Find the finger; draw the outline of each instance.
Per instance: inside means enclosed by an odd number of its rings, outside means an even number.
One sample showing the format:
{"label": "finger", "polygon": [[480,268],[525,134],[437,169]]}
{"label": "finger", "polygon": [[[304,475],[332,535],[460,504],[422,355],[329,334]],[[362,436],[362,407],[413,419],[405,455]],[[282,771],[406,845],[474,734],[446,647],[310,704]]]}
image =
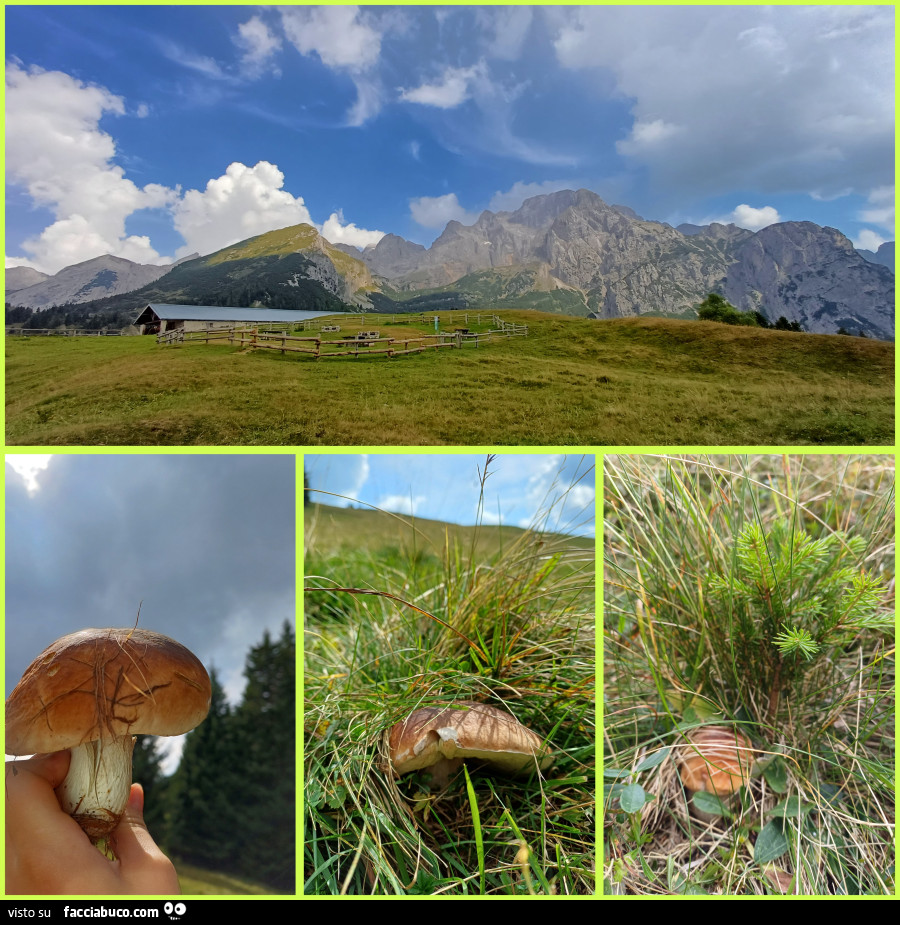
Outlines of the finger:
{"label": "finger", "polygon": [[16,759],[6,762],[7,787],[11,778],[15,780],[20,774],[28,773],[36,776],[46,781],[52,790],[60,785],[68,772],[71,754],[69,750],[35,756],[25,759]]}
{"label": "finger", "polygon": [[18,759],[6,763],[5,776],[7,828],[22,826],[22,830],[33,831],[58,824],[60,816],[64,816],[57,800],[54,790],[64,779],[68,770],[70,756],[68,750],[22,760]]}
{"label": "finger", "polygon": [[173,865],[156,844],[149,832],[143,817],[144,794],[140,784],[132,784],[125,812],[113,835],[115,852],[120,863],[121,875],[137,893],[177,895],[180,890]]}

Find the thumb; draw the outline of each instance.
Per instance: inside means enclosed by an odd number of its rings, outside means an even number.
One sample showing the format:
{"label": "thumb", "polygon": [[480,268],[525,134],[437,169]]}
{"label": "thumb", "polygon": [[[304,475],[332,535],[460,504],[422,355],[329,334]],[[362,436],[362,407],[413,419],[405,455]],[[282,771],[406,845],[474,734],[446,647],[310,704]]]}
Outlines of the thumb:
{"label": "thumb", "polygon": [[173,865],[156,844],[149,832],[143,817],[144,795],[142,786],[136,783],[131,786],[129,798],[124,814],[113,834],[115,852],[119,860],[122,877],[131,882],[134,892],[177,895],[180,891]]}
{"label": "thumb", "polygon": [[128,857],[135,859],[142,857],[149,851],[155,852],[159,850],[150,835],[143,817],[144,795],[142,785],[133,782],[130,789],[129,798],[123,815],[113,834],[115,839],[115,854],[125,865]]}

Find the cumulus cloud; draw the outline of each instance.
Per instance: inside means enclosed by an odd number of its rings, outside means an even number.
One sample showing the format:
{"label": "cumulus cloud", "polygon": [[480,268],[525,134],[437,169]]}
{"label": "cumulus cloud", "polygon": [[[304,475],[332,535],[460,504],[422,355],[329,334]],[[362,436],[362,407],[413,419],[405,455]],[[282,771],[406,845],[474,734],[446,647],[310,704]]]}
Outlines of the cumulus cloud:
{"label": "cumulus cloud", "polygon": [[209,181],[204,190],[188,190],[173,209],[175,227],[187,242],[177,253],[180,258],[195,251],[208,254],[254,235],[300,223],[313,223],[302,197],[295,197],[284,189],[284,175],[278,167],[266,161],[261,161],[251,168],[237,161],[229,165],[224,174]]}
{"label": "cumulus cloud", "polygon": [[[22,244],[22,252],[6,259],[6,266],[31,266],[47,274],[107,253],[140,263],[168,263],[173,258],[160,256],[146,235],[126,235],[125,222],[136,211],[153,208],[170,212],[174,226],[187,242],[175,255],[181,257],[197,251],[207,254],[251,236],[302,222],[314,224],[303,200],[284,189],[284,175],[277,166],[263,160],[252,167],[237,162],[229,165],[224,174],[209,181],[204,190],[177,191],[155,183],[140,188],[125,176],[125,170],[113,162],[117,147],[111,135],[99,128],[101,117],[126,114],[125,100],[103,87],[88,85],[66,74],[10,64],[7,69],[7,133],[6,156],[8,182],[23,186],[35,204],[52,210],[56,221]],[[363,230],[334,212],[321,228],[329,240],[360,246],[378,242],[383,232]]]}
{"label": "cumulus cloud", "polygon": [[281,39],[272,32],[264,21],[258,16],[254,16],[246,22],[239,25],[235,41],[244,52],[241,62],[242,71],[246,76],[253,78],[261,76],[265,71],[274,55],[281,47]]}
{"label": "cumulus cloud", "polygon": [[856,193],[890,183],[893,166],[894,104],[892,91],[894,10],[880,7],[602,7],[551,8],[545,15],[554,26],[556,59],[565,67],[593,74],[598,88],[609,99],[609,81],[614,83],[613,96],[629,103],[634,125],[618,147],[619,153],[648,170],[658,189],[668,188],[686,201],[732,188],[756,187],[766,192],[814,190],[826,196],[845,189],[851,177]]}
{"label": "cumulus cloud", "polygon": [[343,213],[339,211],[331,214],[321,227],[321,234],[326,240],[334,244],[341,243],[360,248],[376,244],[386,233],[376,230],[372,231],[359,228],[353,223],[344,223]]}
{"label": "cumulus cloud", "polygon": [[177,192],[156,183],[141,188],[125,177],[125,170],[112,162],[117,152],[113,138],[98,126],[103,115],[124,116],[124,100],[103,87],[90,85],[61,72],[45,71],[35,66],[27,70],[14,63],[6,68],[6,165],[8,181],[23,187],[36,205],[48,208],[55,214],[56,222],[21,246],[27,257],[15,257],[46,273],[55,273],[65,266],[107,253],[146,263],[165,263],[146,237],[125,235],[126,218],[139,209],[168,207],[174,200]]}
{"label": "cumulus cloud", "polygon": [[880,246],[886,242],[885,238],[870,229],[863,229],[856,238],[852,240],[853,246],[857,249],[862,249],[876,252]]}
{"label": "cumulus cloud", "polygon": [[731,214],[721,221],[725,223],[732,223],[740,227],[754,232],[770,225],[781,221],[781,217],[776,209],[770,206],[765,206],[761,208],[755,208],[746,204],[741,204],[736,207]]}
{"label": "cumulus cloud", "polygon": [[420,197],[410,201],[410,210],[413,220],[418,224],[426,228],[443,228],[450,220],[455,220],[465,224],[473,224],[478,218],[477,214],[468,212],[459,202],[456,193],[450,193],[439,197]]}
{"label": "cumulus cloud", "polygon": [[448,67],[437,82],[430,84],[423,84],[413,89],[398,88],[401,101],[431,106],[442,109],[451,109],[460,105],[470,97],[470,84],[483,74],[483,64],[467,68],[458,68]]}

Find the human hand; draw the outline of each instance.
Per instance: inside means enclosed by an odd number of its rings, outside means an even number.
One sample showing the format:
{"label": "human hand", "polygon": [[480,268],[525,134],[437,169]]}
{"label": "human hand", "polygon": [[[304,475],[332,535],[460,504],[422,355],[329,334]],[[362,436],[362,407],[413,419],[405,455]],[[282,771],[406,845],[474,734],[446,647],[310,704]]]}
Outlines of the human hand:
{"label": "human hand", "polygon": [[143,895],[178,895],[180,890],[173,865],[154,842],[143,820],[143,790],[139,784],[132,784],[124,815],[109,839],[117,860],[110,860],[94,847],[76,822],[60,808],[54,790],[64,779],[69,767],[69,751],[6,762],[6,893],[21,895],[68,895],[73,894],[106,895],[130,894]]}

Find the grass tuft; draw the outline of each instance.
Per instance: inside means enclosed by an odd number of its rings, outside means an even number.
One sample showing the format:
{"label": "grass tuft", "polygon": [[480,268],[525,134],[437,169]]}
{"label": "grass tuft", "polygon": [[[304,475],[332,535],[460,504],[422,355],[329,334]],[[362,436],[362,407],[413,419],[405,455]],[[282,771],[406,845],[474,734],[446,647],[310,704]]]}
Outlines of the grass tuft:
{"label": "grass tuft", "polygon": [[[432,543],[410,522],[399,545],[395,518],[382,544],[372,535],[363,548],[352,531],[340,547],[321,541],[316,521],[309,517],[306,532],[305,727],[305,893],[310,894],[425,894],[472,895],[585,894],[594,891],[594,681],[593,544],[542,530],[541,523],[512,537],[486,525],[460,535],[446,528],[443,545]],[[517,777],[502,776],[472,762],[436,789],[427,770],[394,778],[385,741],[391,727],[419,708],[467,701],[485,703],[504,710],[541,735],[554,751],[553,766]],[[322,534],[337,539],[331,527]]]}

